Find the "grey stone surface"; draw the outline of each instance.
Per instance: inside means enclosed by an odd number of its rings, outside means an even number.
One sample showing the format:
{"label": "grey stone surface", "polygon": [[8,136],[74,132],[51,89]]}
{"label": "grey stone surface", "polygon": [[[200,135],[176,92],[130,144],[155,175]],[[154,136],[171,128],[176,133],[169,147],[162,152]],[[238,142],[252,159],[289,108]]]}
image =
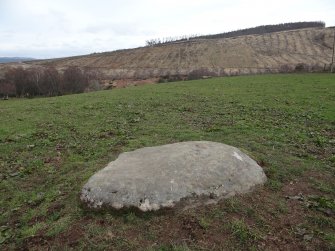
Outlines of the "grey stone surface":
{"label": "grey stone surface", "polygon": [[219,143],[204,141],[190,141],[154,147],[146,147],[130,152],[123,153],[114,161],[109,163],[108,166],[93,175],[84,186],[81,192],[80,198],[89,208],[110,208],[117,209],[134,207],[144,211],[154,211],[162,208],[181,207],[187,207],[205,203],[214,203],[223,198],[229,197],[239,193],[245,193],[251,190],[255,185],[262,184],[266,181],[266,177],[261,167],[253,160],[237,148]]}

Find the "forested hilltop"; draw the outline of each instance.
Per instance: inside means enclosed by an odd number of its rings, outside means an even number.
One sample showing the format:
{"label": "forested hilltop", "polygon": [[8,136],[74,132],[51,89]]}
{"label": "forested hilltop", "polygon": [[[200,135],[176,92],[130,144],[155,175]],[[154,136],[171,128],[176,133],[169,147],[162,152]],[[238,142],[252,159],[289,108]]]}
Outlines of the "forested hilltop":
{"label": "forested hilltop", "polygon": [[315,21],[311,22],[302,22],[286,23],[271,25],[264,25],[245,29],[241,29],[233,31],[215,34],[207,35],[196,35],[177,37],[172,37],[160,39],[154,39],[146,41],[146,44],[149,46],[160,44],[164,44],[174,42],[179,42],[191,40],[204,39],[230,38],[239,36],[250,35],[260,35],[268,33],[278,32],[285,31],[300,29],[309,28],[325,28],[325,22],[319,21]]}

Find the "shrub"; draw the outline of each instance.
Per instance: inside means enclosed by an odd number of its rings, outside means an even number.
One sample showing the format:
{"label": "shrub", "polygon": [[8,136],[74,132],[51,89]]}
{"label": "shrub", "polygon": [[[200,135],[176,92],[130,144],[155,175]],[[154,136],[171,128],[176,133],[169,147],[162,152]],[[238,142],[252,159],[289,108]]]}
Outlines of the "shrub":
{"label": "shrub", "polygon": [[200,68],[195,70],[194,70],[189,73],[188,76],[188,80],[192,80],[199,79],[205,77],[211,77],[216,76],[218,75],[214,72],[209,70],[210,69],[204,68]]}
{"label": "shrub", "polygon": [[295,67],[295,71],[298,72],[308,71],[308,66],[306,64],[302,63],[298,63]]}

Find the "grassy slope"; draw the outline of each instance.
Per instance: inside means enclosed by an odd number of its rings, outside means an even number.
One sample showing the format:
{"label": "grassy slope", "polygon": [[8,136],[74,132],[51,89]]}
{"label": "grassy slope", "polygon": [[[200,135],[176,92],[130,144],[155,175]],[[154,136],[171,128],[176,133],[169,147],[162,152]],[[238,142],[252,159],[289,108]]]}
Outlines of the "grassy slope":
{"label": "grassy slope", "polygon": [[[335,219],[330,216],[334,209],[334,174],[335,76],[327,74],[309,74],[305,75],[275,75],[223,78],[154,85],[60,97],[25,100],[0,101],[0,168],[1,172],[0,197],[0,241],[5,249],[18,248],[45,248],[49,247],[61,249],[65,246],[77,248],[87,247],[91,249],[115,248],[120,250],[146,248],[155,250],[220,249],[304,249],[335,249]],[[208,140],[221,142],[242,148],[256,159],[264,168],[269,178],[266,186],[249,195],[239,196],[208,207],[161,215],[138,216],[132,213],[117,215],[84,212],[79,205],[78,196],[81,187],[90,176],[116,157],[118,153],[146,146],[158,145],[187,140]],[[298,200],[284,198],[302,193]]]}

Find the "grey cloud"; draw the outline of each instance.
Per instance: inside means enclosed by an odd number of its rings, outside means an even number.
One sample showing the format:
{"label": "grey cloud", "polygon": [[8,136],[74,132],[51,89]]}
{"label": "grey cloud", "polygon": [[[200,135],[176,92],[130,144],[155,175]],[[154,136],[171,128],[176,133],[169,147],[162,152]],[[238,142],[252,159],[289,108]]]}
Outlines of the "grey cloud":
{"label": "grey cloud", "polygon": [[89,26],[81,31],[93,34],[111,34],[119,36],[131,36],[148,35],[152,35],[156,33],[151,29],[141,27],[137,24],[133,22],[120,22],[118,23],[109,23],[100,25],[96,24],[96,25]]}
{"label": "grey cloud", "polygon": [[[66,56],[133,47],[144,45],[145,40],[152,38],[174,36],[197,33],[201,34],[216,33],[258,25],[282,22],[289,20],[303,21],[313,19],[321,13],[319,19],[326,21],[328,26],[335,25],[335,17],[333,13],[335,2],[331,0],[299,0],[295,1],[289,0],[283,0],[279,3],[275,2],[269,6],[266,1],[256,0],[252,2],[241,0],[230,1],[214,0],[172,0],[168,1],[152,0],[137,1],[133,0],[114,1],[106,0],[95,1],[87,0],[34,0],[35,5],[31,5],[32,0],[0,0],[0,55],[16,56],[53,57]],[[297,14],[296,8],[286,9],[287,5],[300,6]]]}

